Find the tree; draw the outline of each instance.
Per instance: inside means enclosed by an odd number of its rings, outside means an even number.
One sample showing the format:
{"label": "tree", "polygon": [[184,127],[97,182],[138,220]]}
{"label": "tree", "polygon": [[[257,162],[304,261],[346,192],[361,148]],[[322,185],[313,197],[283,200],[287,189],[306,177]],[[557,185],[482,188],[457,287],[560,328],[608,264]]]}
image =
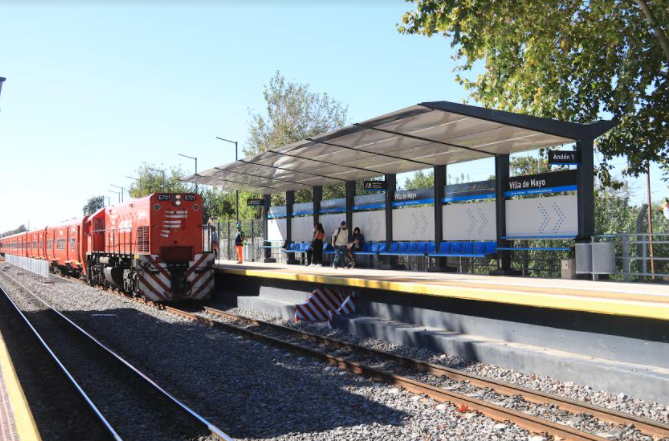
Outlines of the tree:
{"label": "tree", "polygon": [[19,226],[19,227],[12,230],[7,231],[1,234],[0,233],[0,237],[4,237],[13,235],[28,231],[28,230],[24,224],[23,224]]}
{"label": "tree", "polygon": [[95,196],[88,199],[87,203],[83,208],[83,216],[87,216],[92,214],[99,210],[99,209],[104,207],[104,196]]}
{"label": "tree", "polygon": [[[343,127],[347,120],[348,108],[327,95],[311,92],[308,84],[301,84],[289,81],[278,71],[264,87],[263,94],[265,102],[265,113],[252,113],[247,145],[243,150],[247,156],[274,149],[311,137]],[[296,202],[305,202],[313,200],[310,188],[296,192]],[[273,195],[273,205],[285,205],[285,197],[281,195]],[[344,191],[344,184],[336,184],[340,191]]]}
{"label": "tree", "polygon": [[457,49],[454,59],[460,63],[455,70],[459,72],[471,71],[477,62],[484,61],[485,71],[474,80],[458,74],[455,79],[470,92],[471,97],[485,106],[557,119],[584,123],[597,119],[602,112],[609,113],[621,123],[598,141],[597,147],[605,158],[598,172],[605,185],[610,184],[611,158],[625,154],[629,160],[625,175],[636,176],[645,172],[648,161],[656,161],[667,173],[669,165],[669,53],[665,53],[669,10],[662,0],[627,2],[616,0],[550,0],[546,2],[503,0],[493,2],[470,0],[417,0],[416,10],[405,13],[399,31],[406,34],[421,34],[429,36],[439,33],[452,39],[451,45]]}
{"label": "tree", "polygon": [[434,188],[434,171],[430,170],[426,172],[421,170],[415,172],[412,176],[406,179],[404,187],[408,190],[413,190],[430,188]]}
{"label": "tree", "polygon": [[184,193],[193,191],[189,185],[180,180],[186,176],[186,173],[178,167],[172,167],[168,170],[164,170],[153,165],[144,163],[138,168],[137,173],[138,179],[132,183],[129,190],[129,194],[134,198],[138,198],[159,192]]}

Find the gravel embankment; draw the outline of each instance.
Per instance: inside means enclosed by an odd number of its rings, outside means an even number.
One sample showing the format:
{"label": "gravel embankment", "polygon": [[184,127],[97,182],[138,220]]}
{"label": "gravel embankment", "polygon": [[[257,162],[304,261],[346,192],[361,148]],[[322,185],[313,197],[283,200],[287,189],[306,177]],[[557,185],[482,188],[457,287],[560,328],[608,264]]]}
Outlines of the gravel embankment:
{"label": "gravel embankment", "polygon": [[[176,409],[172,403],[141,379],[123,367],[113,358],[57,316],[42,303],[15,285],[5,274],[0,272],[0,279],[11,298],[28,317],[32,324],[105,417],[122,438],[137,440],[155,440],[214,439],[205,428],[195,422],[191,417]],[[22,276],[13,275],[15,279]]]}
{"label": "gravel embankment", "polygon": [[532,435],[514,425],[501,423],[474,413],[460,413],[453,407],[383,384],[375,383],[308,359],[218,330],[214,329],[120,298],[90,287],[56,278],[53,284],[45,285],[29,276],[21,276],[21,281],[123,355],[219,427],[235,438],[246,440],[414,440],[543,440],[541,436]]}
{"label": "gravel embankment", "polygon": [[656,421],[663,422],[669,424],[669,407],[661,404],[644,401],[622,394],[613,394],[586,386],[576,385],[572,382],[563,382],[552,378],[526,374],[492,365],[481,363],[473,363],[465,359],[427,350],[398,345],[375,339],[362,339],[358,336],[335,329],[329,329],[322,324],[296,323],[284,320],[254,311],[244,310],[237,308],[220,308],[228,312],[304,330],[317,334],[376,349],[449,367],[487,378],[501,381],[607,408]]}

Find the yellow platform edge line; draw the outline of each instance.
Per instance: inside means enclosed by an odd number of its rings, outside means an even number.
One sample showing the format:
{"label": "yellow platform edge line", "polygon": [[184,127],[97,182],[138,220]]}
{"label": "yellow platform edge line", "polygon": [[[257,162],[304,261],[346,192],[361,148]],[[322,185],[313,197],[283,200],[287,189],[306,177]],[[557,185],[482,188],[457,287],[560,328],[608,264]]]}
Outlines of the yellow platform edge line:
{"label": "yellow platform edge line", "polygon": [[430,285],[408,282],[396,282],[373,280],[367,280],[353,277],[346,279],[322,275],[288,273],[269,270],[255,270],[231,268],[219,268],[225,273],[250,277],[267,278],[305,282],[328,284],[338,286],[395,291],[410,294],[452,298],[546,308],[587,312],[603,314],[657,319],[669,321],[669,307],[656,304],[635,303],[628,301],[613,301],[606,299],[572,297],[558,294],[513,293],[511,288],[503,291],[474,288],[470,288]]}
{"label": "yellow platform edge line", "polygon": [[0,333],[0,364],[11,404],[17,431],[21,441],[41,441],[41,438],[28,403],[20,383],[3,337]]}

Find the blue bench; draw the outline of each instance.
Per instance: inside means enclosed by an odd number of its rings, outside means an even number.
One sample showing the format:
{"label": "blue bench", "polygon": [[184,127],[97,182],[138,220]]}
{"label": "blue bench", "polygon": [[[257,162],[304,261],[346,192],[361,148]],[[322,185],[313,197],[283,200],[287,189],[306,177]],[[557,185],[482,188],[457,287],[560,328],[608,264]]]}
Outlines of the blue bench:
{"label": "blue bench", "polygon": [[428,257],[485,257],[495,254],[497,250],[496,242],[441,242],[438,252],[432,252],[428,253]]}
{"label": "blue bench", "polygon": [[295,243],[295,242],[290,244],[288,248],[286,249],[281,250],[282,253],[291,254],[302,253],[306,253],[309,249],[310,244],[307,242],[299,243]]}

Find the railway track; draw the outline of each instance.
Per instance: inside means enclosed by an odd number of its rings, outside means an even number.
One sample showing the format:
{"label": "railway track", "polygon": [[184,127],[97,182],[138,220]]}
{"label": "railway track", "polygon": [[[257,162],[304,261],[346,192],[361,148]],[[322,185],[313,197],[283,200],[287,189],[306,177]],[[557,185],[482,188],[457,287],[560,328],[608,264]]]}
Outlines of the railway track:
{"label": "railway track", "polygon": [[556,439],[582,441],[603,441],[611,439],[496,404],[471,396],[476,394],[457,393],[439,386],[437,381],[419,381],[408,376],[422,375],[459,383],[466,383],[479,390],[491,390],[508,397],[520,396],[527,403],[549,406],[576,415],[589,415],[598,420],[621,428],[621,433],[636,430],[654,440],[669,440],[669,425],[554,395],[473,375],[439,365],[409,358],[349,343],[297,329],[233,314],[206,306],[195,310],[159,304],[128,296],[119,292],[106,290],[111,293],[206,325],[234,333],[319,360],[341,369],[403,388],[411,392],[427,396],[439,402],[452,403],[464,412],[476,411],[501,422],[509,421],[531,432],[551,435]]}
{"label": "railway track", "polygon": [[157,439],[166,440],[213,439],[232,441],[230,437],[192,409],[184,404],[131,364],[102,343],[35,293],[3,271],[3,278],[10,280],[13,287],[9,290],[9,284],[0,287],[0,294],[7,299],[13,308],[34,334],[96,416],[112,438],[118,440]]}

